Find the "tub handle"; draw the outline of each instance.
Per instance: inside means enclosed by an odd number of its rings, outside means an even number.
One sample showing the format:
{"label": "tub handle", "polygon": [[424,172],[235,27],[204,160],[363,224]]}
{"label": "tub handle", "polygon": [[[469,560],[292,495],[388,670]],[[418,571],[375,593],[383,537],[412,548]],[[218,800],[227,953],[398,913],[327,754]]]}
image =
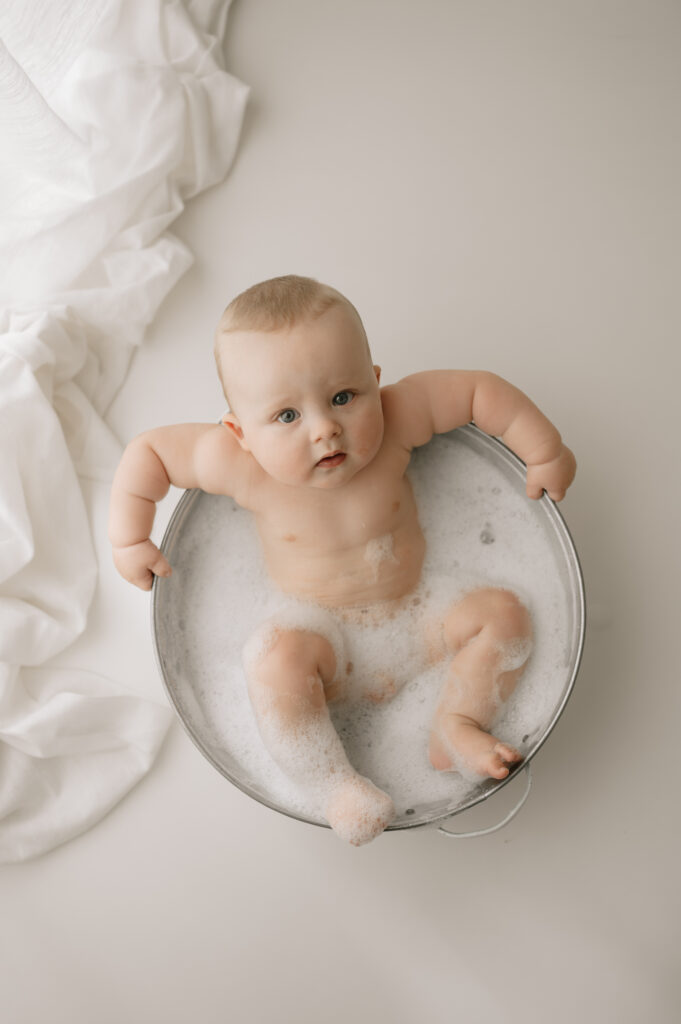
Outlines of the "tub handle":
{"label": "tub handle", "polygon": [[444,835],[451,838],[471,838],[485,835],[493,833],[499,830],[509,823],[518,813],[526,801],[529,795],[532,782],[530,764],[529,762],[524,765],[525,779],[525,788],[519,801],[512,809],[502,821],[490,827],[473,831],[465,832],[453,832],[442,827],[437,828],[439,832]]}

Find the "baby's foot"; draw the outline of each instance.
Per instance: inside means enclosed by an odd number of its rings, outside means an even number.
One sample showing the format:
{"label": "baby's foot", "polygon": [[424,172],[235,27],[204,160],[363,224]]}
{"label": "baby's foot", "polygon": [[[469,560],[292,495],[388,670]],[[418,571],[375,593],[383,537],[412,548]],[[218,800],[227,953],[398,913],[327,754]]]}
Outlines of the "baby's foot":
{"label": "baby's foot", "polygon": [[394,817],[395,809],[391,798],[366,778],[358,774],[350,776],[339,785],[327,803],[325,814],[330,825],[339,836],[353,845],[358,846],[369,842],[381,833]]}
{"label": "baby's foot", "polygon": [[443,713],[437,715],[431,734],[429,752],[431,764],[440,771],[459,771],[463,774],[484,777],[490,777],[501,780],[507,777],[511,767],[523,759],[522,754],[512,747],[486,732],[472,720],[453,713]]}

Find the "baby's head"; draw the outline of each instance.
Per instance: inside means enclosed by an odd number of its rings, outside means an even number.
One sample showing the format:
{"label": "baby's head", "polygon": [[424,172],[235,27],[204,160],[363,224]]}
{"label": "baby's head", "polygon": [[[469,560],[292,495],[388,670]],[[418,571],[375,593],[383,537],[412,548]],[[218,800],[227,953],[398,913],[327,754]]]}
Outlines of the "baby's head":
{"label": "baby's head", "polygon": [[341,293],[310,278],[291,275],[261,282],[236,297],[226,309],[216,330],[215,351],[217,367],[230,410],[223,418],[223,423],[271,476],[285,484],[332,488],[347,482],[377,455],[383,436],[383,417],[379,391],[380,367],[373,366],[365,332],[357,310]]}

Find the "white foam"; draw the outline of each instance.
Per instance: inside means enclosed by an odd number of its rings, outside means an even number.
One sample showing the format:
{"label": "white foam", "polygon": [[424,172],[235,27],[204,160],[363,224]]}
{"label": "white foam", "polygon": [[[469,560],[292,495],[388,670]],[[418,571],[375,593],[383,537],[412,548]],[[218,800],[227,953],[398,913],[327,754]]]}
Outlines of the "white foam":
{"label": "white foam", "polygon": [[381,563],[388,561],[395,563],[398,561],[393,551],[393,537],[390,533],[368,541],[365,548],[364,557],[367,562],[372,566],[374,573],[374,577],[377,581]]}
{"label": "white foam", "polygon": [[532,651],[533,644],[531,638],[516,637],[498,646],[498,652],[500,656],[500,660],[498,666],[498,672],[501,673],[513,671],[521,667],[528,659]]}
{"label": "white foam", "polygon": [[[571,652],[571,598],[544,520],[504,468],[474,450],[469,442],[446,435],[416,452],[409,470],[427,543],[422,584],[435,600],[452,600],[476,586],[501,586],[512,590],[531,608],[535,645],[522,679],[494,723],[495,735],[524,752],[530,751],[554,717],[564,691]],[[159,581],[165,595],[165,627],[157,636],[169,678],[191,728],[210,749],[211,756],[251,789],[292,813],[320,821],[318,802],[278,768],[262,743],[246,691],[240,650],[257,625],[278,610],[280,598],[267,581],[252,518],[229,500],[202,494],[193,514],[184,522],[171,579]],[[476,781],[434,771],[428,760],[428,731],[442,682],[443,665],[416,674],[391,701],[380,703],[343,701],[330,707],[331,716],[352,765],[393,797],[399,819],[415,807],[446,802],[451,808],[467,800]],[[388,621],[378,631],[367,628],[368,655],[379,671],[386,646],[395,645],[405,632]],[[359,633],[343,634],[348,657]],[[524,653],[508,650],[509,666]],[[388,547],[375,549],[384,558]]]}

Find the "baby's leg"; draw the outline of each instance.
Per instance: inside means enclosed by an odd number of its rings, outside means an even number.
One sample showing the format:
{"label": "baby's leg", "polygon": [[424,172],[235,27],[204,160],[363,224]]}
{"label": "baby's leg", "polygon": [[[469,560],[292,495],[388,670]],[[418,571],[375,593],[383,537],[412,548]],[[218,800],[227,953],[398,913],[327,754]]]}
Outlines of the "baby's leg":
{"label": "baby's leg", "polygon": [[509,773],[509,766],[523,759],[520,753],[487,732],[502,704],[512,692],[523,670],[532,647],[532,630],[529,612],[513,593],[506,590],[487,588],[471,592],[451,609],[444,622],[444,641],[449,652],[453,654],[432,725],[429,754],[432,765],[440,771],[459,770],[468,774],[504,779]]}
{"label": "baby's leg", "polygon": [[354,845],[366,843],[382,832],[395,813],[391,799],[351,766],[330,718],[326,702],[337,693],[335,653],[330,643],[324,636],[302,629],[275,629],[264,651],[245,658],[250,697],[263,740],[270,753],[285,774],[318,800],[323,814],[336,832]]}

